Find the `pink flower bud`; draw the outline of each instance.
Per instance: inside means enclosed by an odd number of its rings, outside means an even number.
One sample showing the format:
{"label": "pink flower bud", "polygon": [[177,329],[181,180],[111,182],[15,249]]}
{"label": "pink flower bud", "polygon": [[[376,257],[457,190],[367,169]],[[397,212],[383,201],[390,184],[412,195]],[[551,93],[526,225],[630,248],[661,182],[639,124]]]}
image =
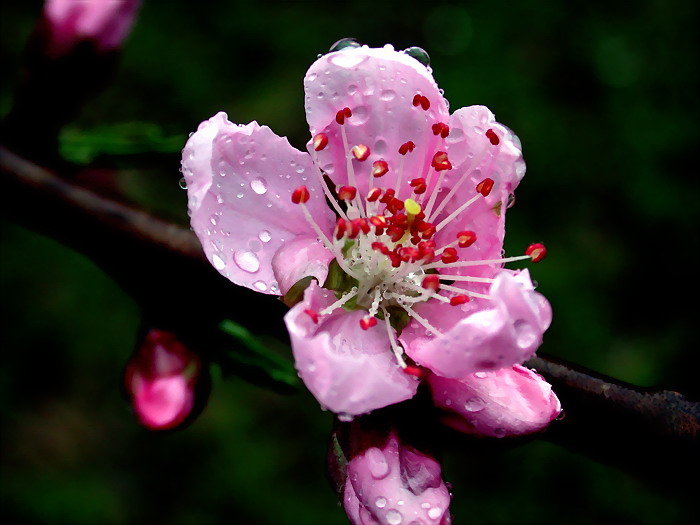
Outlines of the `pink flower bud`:
{"label": "pink flower bud", "polygon": [[[449,491],[441,476],[441,467],[435,459],[402,442],[393,430],[383,442],[374,443],[352,457],[348,463],[343,502],[347,515],[353,525],[378,524],[384,525],[418,523],[441,525],[447,525],[452,522],[449,510],[450,496]],[[367,444],[367,435],[358,437]],[[354,426],[353,433],[359,432],[359,428]],[[357,440],[358,436],[351,436],[350,440]]]}
{"label": "pink flower bud", "polygon": [[81,40],[93,40],[99,49],[104,51],[118,48],[127,36],[132,26],[140,4],[140,0],[46,0],[44,8],[44,16],[51,31],[51,39],[54,50],[57,54],[62,54]]}
{"label": "pink flower bud", "polygon": [[172,333],[153,329],[147,334],[140,346],[127,364],[125,372],[125,385],[136,415],[140,423],[151,430],[163,430],[173,428],[181,424],[192,413],[195,397],[195,387],[198,381],[202,367],[200,358],[189,350]]}

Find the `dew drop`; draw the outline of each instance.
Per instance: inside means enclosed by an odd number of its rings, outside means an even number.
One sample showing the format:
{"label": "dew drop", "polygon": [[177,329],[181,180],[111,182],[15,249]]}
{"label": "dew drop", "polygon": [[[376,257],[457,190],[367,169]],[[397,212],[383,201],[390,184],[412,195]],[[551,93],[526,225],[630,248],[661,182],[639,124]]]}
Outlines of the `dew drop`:
{"label": "dew drop", "polygon": [[357,93],[359,89],[357,85],[353,84],[350,84],[347,88],[347,94],[351,96]]}
{"label": "dew drop", "polygon": [[370,113],[368,106],[359,106],[352,109],[352,117],[347,121],[352,125],[357,126],[365,124],[368,121]]}
{"label": "dew drop", "polygon": [[243,270],[250,273],[254,273],[258,271],[260,267],[260,263],[258,257],[253,253],[249,251],[238,251],[234,253],[234,262]]}
{"label": "dew drop", "polygon": [[339,51],[343,49],[354,48],[358,48],[362,46],[362,43],[358,39],[354,38],[343,38],[334,43],[330,48],[328,52],[334,52]]}
{"label": "dew drop", "polygon": [[253,283],[254,288],[259,291],[263,292],[267,290],[267,286],[265,282],[258,280]]}
{"label": "dew drop", "polygon": [[382,139],[380,139],[375,142],[374,148],[374,152],[378,154],[379,155],[383,155],[386,153],[387,147],[387,143]]}
{"label": "dew drop", "polygon": [[427,52],[423,49],[417,46],[413,46],[404,50],[404,53],[412,57],[425,66],[428,67],[430,66],[430,58]]}
{"label": "dew drop", "polygon": [[186,177],[181,177],[179,181],[179,187],[184,190],[186,190],[188,186],[187,187],[187,182],[185,178]]}
{"label": "dew drop", "polygon": [[261,241],[266,243],[270,241],[271,239],[271,234],[268,230],[264,230],[260,232],[258,236]]}
{"label": "dew drop", "polygon": [[387,511],[386,520],[389,525],[398,525],[402,523],[403,518],[402,514],[398,511],[394,509]]}
{"label": "dew drop", "polygon": [[224,260],[223,257],[218,254],[214,254],[212,257],[212,263],[215,268],[220,271],[224,269],[226,265]]}
{"label": "dew drop", "polygon": [[210,218],[210,221],[212,225],[216,226],[218,222],[218,217],[216,214],[212,214]]}
{"label": "dew drop", "polygon": [[475,377],[481,379],[486,378],[488,374],[485,372],[478,372],[474,373],[474,375]]}
{"label": "dew drop", "polygon": [[475,412],[483,410],[485,407],[484,401],[478,397],[472,397],[466,401],[464,405],[464,409],[469,412]]}
{"label": "dew drop", "polygon": [[359,65],[368,59],[368,56],[360,53],[349,53],[337,53],[332,56],[330,60],[333,64],[339,67],[350,69],[355,67]]}
{"label": "dew drop", "polygon": [[240,199],[244,196],[244,193],[242,192],[238,192],[240,193],[237,193],[236,197]]}
{"label": "dew drop", "polygon": [[514,323],[514,327],[516,334],[516,344],[521,348],[526,349],[535,344],[538,338],[537,333],[531,323],[521,319],[519,319]]}
{"label": "dew drop", "polygon": [[392,90],[383,90],[380,95],[380,99],[384,101],[389,101],[393,100],[396,96],[396,92]]}
{"label": "dew drop", "polygon": [[224,198],[222,194],[217,194],[217,198],[216,196],[217,202],[219,204],[223,204],[224,202]]}
{"label": "dew drop", "polygon": [[251,181],[250,185],[254,192],[260,195],[267,193],[267,183],[264,178],[259,177]]}
{"label": "dew drop", "polygon": [[439,518],[442,514],[442,510],[438,507],[432,507],[427,513],[429,518],[435,520]]}
{"label": "dew drop", "polygon": [[383,508],[386,506],[387,502],[387,500],[383,497],[378,497],[375,501],[375,505],[379,508]]}

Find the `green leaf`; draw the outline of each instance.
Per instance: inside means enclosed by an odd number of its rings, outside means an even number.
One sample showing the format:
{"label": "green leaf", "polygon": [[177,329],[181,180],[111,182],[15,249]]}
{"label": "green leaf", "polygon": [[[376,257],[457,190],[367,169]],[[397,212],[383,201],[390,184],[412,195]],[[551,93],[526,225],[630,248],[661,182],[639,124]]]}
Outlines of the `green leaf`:
{"label": "green leaf", "polygon": [[269,378],[273,380],[295,388],[299,386],[300,382],[292,361],[288,358],[284,357],[283,353],[291,354],[291,349],[281,341],[265,336],[257,336],[241,325],[231,320],[225,320],[220,323],[219,328],[222,333],[235,340],[236,344],[227,345],[225,349],[226,357],[235,362],[245,366],[259,369]]}
{"label": "green leaf", "polygon": [[182,135],[166,136],[161,127],[154,123],[142,122],[127,122],[100,126],[88,130],[80,129],[70,126],[63,129],[59,137],[59,147],[61,155],[67,160],[79,164],[89,164],[101,155],[130,155],[150,153],[174,153],[181,150],[186,140],[186,136]]}

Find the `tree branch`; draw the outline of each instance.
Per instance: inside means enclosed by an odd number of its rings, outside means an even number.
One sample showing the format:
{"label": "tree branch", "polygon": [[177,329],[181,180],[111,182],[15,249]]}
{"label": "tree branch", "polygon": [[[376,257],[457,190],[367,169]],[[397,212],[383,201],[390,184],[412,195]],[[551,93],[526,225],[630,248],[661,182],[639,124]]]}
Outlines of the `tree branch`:
{"label": "tree branch", "polygon": [[[107,272],[143,307],[147,315],[158,320],[160,326],[186,332],[194,339],[229,316],[257,333],[266,333],[287,341],[282,317],[286,309],[280,302],[240,287],[229,286],[207,261],[195,236],[191,231],[67,181],[0,146],[0,162],[4,187],[10,196],[4,211],[17,221],[52,237],[86,255]],[[546,357],[536,357],[525,364],[534,368],[552,384],[566,410],[566,418],[556,423],[544,434],[544,438],[597,460],[616,465],[652,480],[683,484],[679,473],[697,468],[698,456],[697,438],[700,433],[700,407],[676,392],[644,389],[608,378],[576,366],[562,363]]]}

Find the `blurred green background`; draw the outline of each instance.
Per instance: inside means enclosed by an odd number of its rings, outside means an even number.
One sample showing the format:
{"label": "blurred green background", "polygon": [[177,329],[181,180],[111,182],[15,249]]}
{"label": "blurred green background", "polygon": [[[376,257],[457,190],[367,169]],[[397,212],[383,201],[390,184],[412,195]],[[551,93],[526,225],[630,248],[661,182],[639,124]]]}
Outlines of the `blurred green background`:
{"label": "blurred green background", "polygon": [[[697,399],[692,302],[699,293],[693,265],[698,255],[699,198],[697,172],[698,122],[697,2],[690,0],[526,2],[430,2],[418,7],[406,2],[269,3],[212,1],[196,3],[146,0],[111,87],[88,105],[63,134],[64,152],[73,160],[88,160],[103,151],[97,163],[128,168],[119,184],[140,206],[186,225],[185,194],[178,187],[178,148],[199,122],[224,109],[234,123],[258,120],[302,149],[307,139],[301,80],[310,63],[340,37],[353,36],[370,45],[422,46],[430,53],[435,77],[454,109],[471,104],[487,105],[520,136],[529,170],[508,219],[507,252],[517,254],[531,241],[546,241],[550,256],[531,271],[553,306],[555,318],[541,351],[635,384],[671,388]],[[324,473],[325,444],[332,419],[306,391],[282,396],[215,372],[210,405],[190,429],[158,436],[138,428],[119,390],[123,364],[132,351],[140,321],[138,306],[90,261],[60,245],[3,219],[1,224],[2,368],[0,379],[2,410],[2,513],[18,522],[84,524],[151,523],[184,524],[232,523],[308,525],[346,523]],[[678,523],[690,521],[695,508],[689,501],[548,443],[537,441],[506,451],[448,450],[443,463],[445,478],[453,484],[455,523],[486,524],[533,523],[593,523],[605,518],[619,522]],[[23,45],[42,6],[38,1],[2,5],[2,115],[9,111]],[[151,149],[165,150],[163,165],[137,170],[134,154]]]}

